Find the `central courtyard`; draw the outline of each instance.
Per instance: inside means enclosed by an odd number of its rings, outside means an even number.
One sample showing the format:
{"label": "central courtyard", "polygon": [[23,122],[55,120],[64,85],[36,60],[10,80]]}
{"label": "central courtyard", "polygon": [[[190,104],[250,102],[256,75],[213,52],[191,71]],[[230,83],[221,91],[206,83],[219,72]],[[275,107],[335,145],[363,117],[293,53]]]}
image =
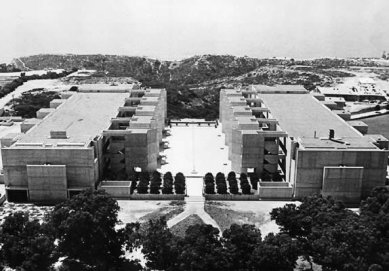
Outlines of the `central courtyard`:
{"label": "central courtyard", "polygon": [[169,171],[173,173],[181,172],[186,176],[187,192],[188,196],[198,196],[202,195],[202,188],[203,182],[202,178],[208,171],[215,175],[218,171],[227,174],[231,171],[231,163],[228,158],[228,148],[225,144],[225,136],[222,132],[221,125],[203,125],[193,124],[180,124],[177,126],[173,125],[170,129],[170,135],[164,140],[168,142],[168,149],[164,150],[163,154],[167,163],[161,166],[161,172],[165,173]]}

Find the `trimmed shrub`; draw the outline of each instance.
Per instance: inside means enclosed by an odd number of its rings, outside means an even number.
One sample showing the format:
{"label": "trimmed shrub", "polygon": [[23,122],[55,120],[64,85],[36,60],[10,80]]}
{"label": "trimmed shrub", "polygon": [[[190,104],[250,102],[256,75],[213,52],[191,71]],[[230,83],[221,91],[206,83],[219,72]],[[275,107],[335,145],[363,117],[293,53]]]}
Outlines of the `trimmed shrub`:
{"label": "trimmed shrub", "polygon": [[227,194],[227,188],[225,176],[224,174],[219,172],[220,173],[217,173],[216,177],[217,193],[220,194]]}
{"label": "trimmed shrub", "polygon": [[133,193],[137,187],[138,181],[138,177],[136,173],[135,172],[130,174],[129,179],[131,182],[130,190],[130,194],[134,194]]}
{"label": "trimmed shrub", "polygon": [[143,181],[139,181],[137,188],[138,195],[139,194],[147,194],[148,192],[148,187],[147,183]]}
{"label": "trimmed shrub", "polygon": [[215,194],[215,185],[213,183],[209,182],[210,183],[206,183],[205,186],[205,193],[208,194]]}
{"label": "trimmed shrub", "polygon": [[137,188],[137,192],[140,194],[147,194],[148,192],[148,187],[150,183],[150,178],[149,173],[145,172],[141,172],[139,175],[139,182]]}
{"label": "trimmed shrub", "polygon": [[251,175],[250,173],[250,182],[253,189],[257,190],[258,188],[259,177],[258,176],[256,173],[252,173]]}
{"label": "trimmed shrub", "polygon": [[225,177],[226,176],[222,173],[220,172],[216,174],[216,179],[215,177],[216,181],[216,184],[223,183],[225,183],[226,182]]}
{"label": "trimmed shrub", "polygon": [[165,194],[173,194],[173,177],[171,173],[172,172],[168,172],[164,174],[163,181],[163,186],[162,193]]}
{"label": "trimmed shrub", "polygon": [[249,184],[248,182],[247,175],[245,173],[241,173],[240,176],[240,182],[241,188],[243,184]]}
{"label": "trimmed shrub", "polygon": [[227,194],[227,186],[225,182],[223,183],[218,183],[217,186],[217,193],[220,194]]}
{"label": "trimmed shrub", "polygon": [[160,187],[162,183],[161,175],[158,171],[154,171],[152,174],[151,182],[150,187],[150,194],[160,194]]}
{"label": "trimmed shrub", "polygon": [[247,183],[249,182],[241,184],[241,189],[243,194],[247,195],[251,194],[251,186]]}
{"label": "trimmed shrub", "polygon": [[236,183],[231,183],[230,181],[229,188],[230,193],[235,195],[239,194],[239,190],[236,179],[235,182]]}
{"label": "trimmed shrub", "polygon": [[175,175],[174,186],[176,195],[177,194],[185,194],[185,185],[186,187],[185,180],[185,176],[180,172]]}
{"label": "trimmed shrub", "polygon": [[209,183],[210,183],[214,184],[215,182],[214,177],[212,173],[207,173],[204,178],[204,181],[205,185]]}
{"label": "trimmed shrub", "polygon": [[233,179],[237,180],[236,179],[236,175],[234,171],[230,171],[232,172],[229,172],[227,176],[227,180],[229,181]]}

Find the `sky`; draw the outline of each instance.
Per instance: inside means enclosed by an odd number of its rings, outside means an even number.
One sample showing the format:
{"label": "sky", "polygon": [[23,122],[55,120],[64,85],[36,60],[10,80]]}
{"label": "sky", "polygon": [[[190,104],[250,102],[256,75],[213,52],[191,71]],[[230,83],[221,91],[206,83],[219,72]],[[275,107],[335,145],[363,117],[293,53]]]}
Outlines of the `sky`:
{"label": "sky", "polygon": [[47,53],[98,54],[114,54],[151,57],[166,60],[177,60],[195,55],[208,54],[226,54],[264,58],[271,57],[315,58],[322,57],[379,57],[384,50],[389,51],[389,0],[109,0],[0,0],[0,62],[7,62],[16,57]]}

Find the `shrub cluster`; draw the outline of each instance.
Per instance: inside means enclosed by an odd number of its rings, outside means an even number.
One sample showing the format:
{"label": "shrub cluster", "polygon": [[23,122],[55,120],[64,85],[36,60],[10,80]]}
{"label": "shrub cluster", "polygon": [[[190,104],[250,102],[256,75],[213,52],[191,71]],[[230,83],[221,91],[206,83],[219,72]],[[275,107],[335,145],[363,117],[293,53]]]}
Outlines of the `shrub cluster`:
{"label": "shrub cluster", "polygon": [[154,170],[151,174],[147,172],[143,172],[139,173],[135,172],[129,175],[129,180],[131,181],[130,192],[132,195],[136,190],[138,194],[160,194],[162,190],[162,194],[173,194],[173,185],[176,194],[185,194],[186,187],[185,176],[181,173],[177,173],[174,178],[174,183],[172,173],[170,172],[165,173],[162,181],[162,176],[160,172]]}
{"label": "shrub cluster", "polygon": [[[215,179],[212,173],[207,173],[204,177],[204,186],[205,186],[204,190],[205,194],[215,194],[215,181],[216,183],[216,194],[227,194],[229,193],[235,195],[243,194],[247,195],[251,194],[251,187],[254,189],[258,189],[258,183],[259,179],[256,174],[251,174],[250,179],[251,185],[249,183],[247,174],[243,173],[241,174],[239,179],[240,183],[240,191],[239,188],[238,183],[235,172],[232,171],[227,174],[227,181],[224,174],[220,172],[216,174]],[[228,180],[228,186],[226,185]]]}

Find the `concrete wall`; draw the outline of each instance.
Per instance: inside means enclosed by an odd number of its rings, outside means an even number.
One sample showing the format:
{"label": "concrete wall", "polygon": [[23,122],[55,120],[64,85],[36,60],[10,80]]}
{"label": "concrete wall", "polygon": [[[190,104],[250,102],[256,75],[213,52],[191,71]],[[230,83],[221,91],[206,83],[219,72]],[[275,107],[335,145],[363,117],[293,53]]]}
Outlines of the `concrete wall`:
{"label": "concrete wall", "polygon": [[330,196],[337,200],[340,200],[344,202],[354,202],[358,203],[361,199],[361,193],[363,177],[363,167],[324,167],[322,190],[323,196]]}
{"label": "concrete wall", "polygon": [[46,164],[57,165],[66,165],[66,170],[67,184],[69,188],[74,187],[93,187],[97,178],[95,175],[95,163],[94,148],[47,148],[41,147],[43,148],[6,148],[2,149],[3,169],[5,177],[5,184],[9,186],[17,186],[28,187],[27,165],[42,165]]}
{"label": "concrete wall", "polygon": [[27,165],[27,173],[29,196],[29,200],[34,201],[54,201],[63,200],[67,198],[67,188],[66,165]]}
{"label": "concrete wall", "polygon": [[363,198],[369,195],[370,191],[377,186],[384,185],[387,167],[388,156],[388,152],[379,150],[318,150],[320,149],[311,150],[297,149],[295,171],[295,197],[302,197],[311,195],[315,193],[321,193],[322,189],[324,172],[324,167],[338,167],[341,165],[348,167],[363,167],[363,176],[361,188],[361,197]]}

